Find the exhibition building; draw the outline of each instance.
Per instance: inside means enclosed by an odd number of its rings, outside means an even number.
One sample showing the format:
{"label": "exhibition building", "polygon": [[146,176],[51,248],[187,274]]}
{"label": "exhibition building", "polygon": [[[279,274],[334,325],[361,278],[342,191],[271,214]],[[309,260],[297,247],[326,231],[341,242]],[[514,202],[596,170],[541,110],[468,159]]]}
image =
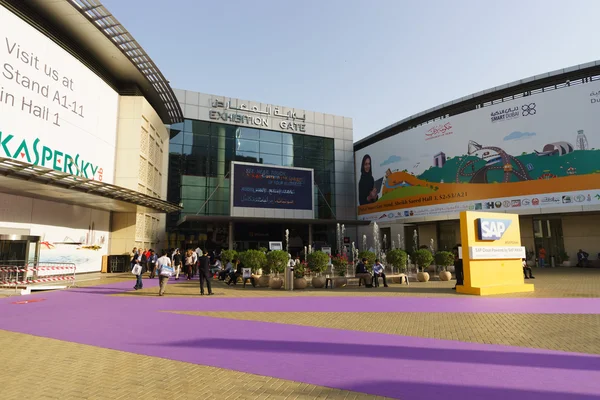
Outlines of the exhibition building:
{"label": "exhibition building", "polygon": [[354,189],[354,164],[352,119],[345,117],[233,98],[175,89],[175,93],[184,113],[184,121],[170,126],[168,201],[182,205],[182,210],[169,215],[167,226],[170,247],[193,248],[197,246],[210,250],[229,248],[239,251],[285,245],[293,256],[299,253],[306,247],[330,247],[336,240],[337,225],[343,226],[346,245],[356,240],[357,224],[369,224],[356,219]]}
{"label": "exhibition building", "polygon": [[165,230],[167,213],[179,211],[181,207],[166,200],[169,157],[169,132],[165,124],[178,124],[184,120],[181,107],[167,81],[150,58],[135,40],[101,4],[93,0],[31,0],[17,1],[1,0],[0,5],[0,24],[2,28],[0,74],[0,259],[1,265],[73,264],[81,272],[100,271],[110,255],[128,255],[133,247],[162,248],[166,245]]}
{"label": "exhibition building", "polygon": [[390,242],[394,239],[407,249],[425,245],[441,250],[449,250],[460,243],[459,212],[472,210],[520,214],[521,243],[526,247],[528,259],[533,262],[543,248],[548,264],[576,265],[579,249],[590,254],[590,260],[597,260],[600,249],[600,62],[596,61],[524,79],[458,99],[412,116],[354,143],[358,220],[376,221]]}

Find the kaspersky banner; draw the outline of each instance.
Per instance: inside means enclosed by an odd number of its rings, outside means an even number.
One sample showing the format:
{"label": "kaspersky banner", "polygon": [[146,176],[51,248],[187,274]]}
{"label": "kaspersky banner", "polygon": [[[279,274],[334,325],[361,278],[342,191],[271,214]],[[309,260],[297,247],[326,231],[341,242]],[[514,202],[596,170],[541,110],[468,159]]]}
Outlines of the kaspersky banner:
{"label": "kaspersky banner", "polygon": [[594,205],[600,205],[600,82],[591,82],[504,102],[424,125],[383,140],[355,152],[359,219],[368,220],[386,219],[391,220],[422,216],[433,216],[469,210],[475,210],[518,213],[523,209]]}
{"label": "kaspersky banner", "polygon": [[0,37],[0,157],[11,158],[89,179],[113,183],[114,175],[118,94],[99,77],[57,44],[0,5],[0,24],[3,28]]}

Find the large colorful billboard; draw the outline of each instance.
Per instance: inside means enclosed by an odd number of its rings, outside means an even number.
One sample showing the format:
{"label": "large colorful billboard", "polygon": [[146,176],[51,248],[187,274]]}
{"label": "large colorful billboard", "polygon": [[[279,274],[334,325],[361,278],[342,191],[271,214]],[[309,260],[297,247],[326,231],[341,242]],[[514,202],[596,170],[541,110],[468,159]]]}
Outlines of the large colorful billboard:
{"label": "large colorful billboard", "polygon": [[600,82],[590,82],[504,102],[414,128],[373,144],[355,152],[359,220],[389,220],[440,215],[468,210],[508,211],[519,214],[520,210],[551,207],[600,205]]}

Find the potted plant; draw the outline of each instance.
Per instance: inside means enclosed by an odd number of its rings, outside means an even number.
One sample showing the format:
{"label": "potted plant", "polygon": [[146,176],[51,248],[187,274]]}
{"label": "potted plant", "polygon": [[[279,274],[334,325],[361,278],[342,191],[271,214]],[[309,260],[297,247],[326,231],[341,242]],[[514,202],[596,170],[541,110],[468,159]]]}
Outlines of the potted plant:
{"label": "potted plant", "polygon": [[334,281],[335,287],[342,287],[347,284],[347,280],[346,276],[348,263],[347,256],[338,254],[336,257],[332,257],[331,261],[333,265],[334,272],[336,277]]}
{"label": "potted plant", "polygon": [[224,265],[235,260],[238,255],[237,251],[235,250],[223,250],[221,253],[221,260],[223,264]]}
{"label": "potted plant", "polygon": [[414,258],[416,264],[419,272],[418,271],[417,277],[418,281],[422,282],[426,282],[430,279],[429,273],[425,272],[425,269],[429,267],[433,261],[433,255],[429,249],[420,249],[414,252]]}
{"label": "potted plant", "polygon": [[400,249],[394,249],[387,252],[386,257],[387,262],[393,269],[397,269],[400,275],[399,282],[400,284],[404,280],[408,285],[408,278],[405,273],[407,266],[408,254],[404,250]]}
{"label": "potted plant", "polygon": [[558,256],[562,266],[566,267],[570,267],[571,265],[570,258],[568,254],[567,254],[565,250],[560,250]]}
{"label": "potted plant", "polygon": [[245,268],[250,268],[254,274],[256,273],[265,266],[267,262],[266,257],[264,253],[257,250],[248,250],[239,254],[238,257],[240,261]]}
{"label": "potted plant", "polygon": [[275,272],[275,276],[270,278],[269,285],[272,289],[280,289],[283,285],[283,279],[278,275],[286,270],[284,269],[288,264],[289,260],[289,256],[287,252],[282,250],[276,250],[269,252],[266,256],[266,264],[271,272]]}
{"label": "potted plant", "polygon": [[295,290],[298,289],[305,289],[307,286],[307,282],[305,278],[304,277],[305,272],[306,262],[302,262],[297,264],[294,266],[294,283],[293,287]]}
{"label": "potted plant", "polygon": [[440,251],[436,253],[435,258],[436,265],[442,268],[438,275],[441,281],[449,281],[452,275],[447,269],[448,266],[453,265],[454,261],[454,253],[445,251]]}
{"label": "potted plant", "polygon": [[329,255],[321,251],[316,251],[307,255],[307,259],[308,263],[308,267],[310,271],[315,273],[315,275],[312,279],[312,286],[315,288],[323,288],[325,285],[325,277],[321,276],[321,275],[326,269],[329,262]]}

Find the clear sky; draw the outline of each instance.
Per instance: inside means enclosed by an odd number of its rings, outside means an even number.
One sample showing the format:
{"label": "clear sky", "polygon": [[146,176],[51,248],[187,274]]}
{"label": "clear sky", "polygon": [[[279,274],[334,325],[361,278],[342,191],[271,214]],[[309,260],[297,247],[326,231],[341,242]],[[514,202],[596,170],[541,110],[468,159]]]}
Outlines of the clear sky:
{"label": "clear sky", "polygon": [[501,1],[447,0],[253,0],[101,0],[105,5],[145,49],[171,83],[172,87],[352,117],[354,121],[354,139],[359,139],[415,113],[478,91],[538,74],[600,59],[600,0],[505,0]]}

